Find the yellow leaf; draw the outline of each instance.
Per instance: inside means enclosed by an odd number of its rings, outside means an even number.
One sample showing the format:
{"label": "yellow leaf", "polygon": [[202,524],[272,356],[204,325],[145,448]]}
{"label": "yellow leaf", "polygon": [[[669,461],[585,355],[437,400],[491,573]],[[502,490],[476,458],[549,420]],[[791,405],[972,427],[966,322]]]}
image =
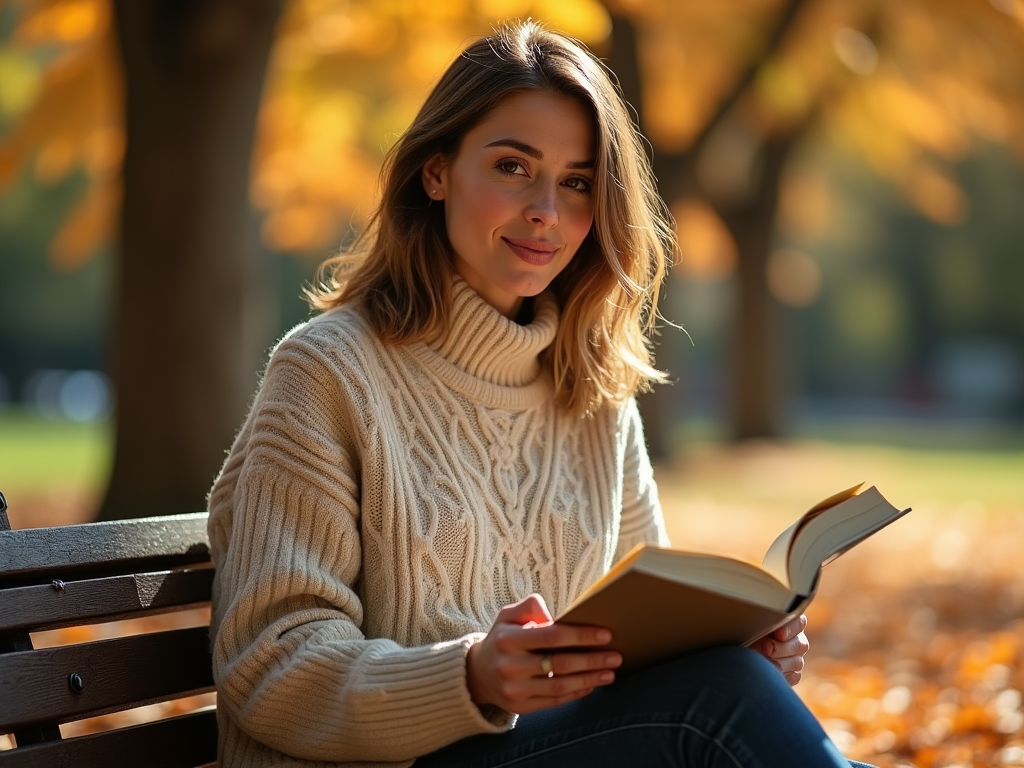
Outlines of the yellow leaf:
{"label": "yellow leaf", "polygon": [[40,85],[40,75],[38,67],[30,57],[9,48],[0,48],[0,116],[14,116],[26,110],[37,98]]}

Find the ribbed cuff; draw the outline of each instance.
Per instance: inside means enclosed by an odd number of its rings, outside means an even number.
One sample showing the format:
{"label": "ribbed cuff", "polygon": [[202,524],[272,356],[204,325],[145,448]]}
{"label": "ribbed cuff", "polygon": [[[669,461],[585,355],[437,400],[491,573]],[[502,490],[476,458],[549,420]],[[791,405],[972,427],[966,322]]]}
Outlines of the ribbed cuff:
{"label": "ribbed cuff", "polygon": [[499,733],[514,726],[515,716],[496,708],[486,714],[471,700],[466,679],[466,660],[469,648],[484,637],[484,633],[474,633],[455,640],[408,650],[362,666],[360,688],[381,691],[364,711],[351,711],[351,724],[359,728],[367,739],[379,738],[385,743],[396,739],[396,723],[401,723],[400,736],[406,750],[414,754],[426,754],[467,736],[483,733]]}

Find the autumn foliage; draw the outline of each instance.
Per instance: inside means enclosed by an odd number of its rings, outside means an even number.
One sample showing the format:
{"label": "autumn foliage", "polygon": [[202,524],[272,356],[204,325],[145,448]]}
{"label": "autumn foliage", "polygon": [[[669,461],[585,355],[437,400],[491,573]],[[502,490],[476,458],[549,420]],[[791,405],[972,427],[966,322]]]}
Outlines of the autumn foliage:
{"label": "autumn foliage", "polygon": [[[620,0],[603,4],[595,0],[451,0],[428,3],[394,3],[381,0],[293,0],[287,3],[270,62],[253,160],[252,203],[263,213],[262,236],[268,246],[278,251],[324,253],[364,219],[373,203],[376,172],[387,147],[411,119],[431,84],[461,47],[501,18],[533,16],[582,39],[599,53],[608,53],[613,13],[632,18],[641,38],[639,66],[644,94],[642,122],[656,151],[675,152],[692,143],[746,68],[756,64],[756,75],[740,106],[745,130],[767,134],[814,115],[825,130],[861,153],[877,173],[892,180],[926,217],[952,225],[968,215],[968,202],[950,168],[980,142],[1004,143],[1024,155],[1024,106],[1019,85],[1024,74],[1024,8],[1018,0],[937,0],[931,3],[848,0],[804,0],[777,51],[765,51],[766,32],[786,4],[780,0],[732,0],[720,3]],[[55,264],[72,267],[111,237],[120,194],[118,171],[124,148],[121,73],[109,0],[19,0],[20,20],[0,60],[0,78],[13,96],[5,106],[12,128],[0,141],[0,190],[25,168],[49,184],[79,170],[89,178],[88,191],[52,241]],[[715,222],[692,206],[681,211],[697,271],[723,268],[714,254],[724,252]],[[729,168],[715,163],[713,184],[729,184]]]}
{"label": "autumn foliage", "polygon": [[[373,203],[377,169],[388,146],[409,122],[434,80],[463,45],[501,18],[534,16],[581,39],[603,56],[609,52],[613,16],[625,16],[637,26],[644,126],[656,155],[687,151],[748,69],[753,78],[735,106],[736,120],[712,142],[697,171],[708,190],[722,192],[740,175],[750,136],[783,131],[803,121],[857,152],[930,220],[953,226],[970,215],[969,202],[952,168],[979,146],[996,142],[1024,158],[1024,0],[571,0],[436,0],[416,3],[381,0],[288,0],[277,32],[258,121],[250,190],[265,246],[278,251],[324,255],[362,222]],[[887,767],[1024,766],[1024,591],[1018,543],[1024,540],[1024,499],[1018,489],[1014,503],[945,505],[901,496],[877,480],[894,502],[915,506],[913,515],[829,567],[810,615],[812,650],[801,694],[847,755]],[[47,185],[81,173],[87,189],[51,242],[51,260],[57,268],[73,269],[113,236],[121,199],[121,164],[125,150],[122,72],[109,0],[10,0],[4,18],[17,20],[0,50],[0,194],[24,172]],[[775,533],[808,502],[867,477],[844,475],[829,487],[810,487],[808,478],[820,480],[811,455],[783,453],[775,474],[742,501],[694,492],[688,482],[707,473],[743,473],[751,456],[665,475],[665,506],[677,545],[757,558]],[[714,209],[696,196],[671,200],[685,255],[680,272],[720,277],[736,269],[736,245]],[[830,213],[822,178],[806,173],[784,177],[779,212],[782,227],[804,234],[827,231]],[[11,510],[22,525],[85,521],[92,500],[37,497]],[[773,290],[781,302],[800,307],[807,294],[796,290],[801,261],[794,256]],[[766,32],[784,9],[797,5],[794,24],[770,51]],[[44,642],[80,642],[114,629],[62,629]],[[761,492],[779,481],[796,490],[768,514]],[[129,712],[73,727],[71,733],[140,717]],[[190,701],[166,707],[161,716],[195,704]]]}
{"label": "autumn foliage", "polygon": [[[819,592],[808,612],[811,649],[804,678],[797,689],[845,755],[885,768],[987,768],[1024,765],[1024,570],[1018,552],[1024,532],[1024,485],[996,488],[1001,471],[981,460],[967,464],[954,454],[924,453],[914,467],[882,448],[862,449],[815,444],[780,446],[753,444],[728,451],[697,452],[660,475],[670,534],[675,545],[758,561],[770,542],[802,509],[801,504],[848,480],[870,479],[897,505],[913,506],[913,512],[825,567]],[[1004,467],[1010,468],[1021,459],[1020,452],[1006,454]]]}

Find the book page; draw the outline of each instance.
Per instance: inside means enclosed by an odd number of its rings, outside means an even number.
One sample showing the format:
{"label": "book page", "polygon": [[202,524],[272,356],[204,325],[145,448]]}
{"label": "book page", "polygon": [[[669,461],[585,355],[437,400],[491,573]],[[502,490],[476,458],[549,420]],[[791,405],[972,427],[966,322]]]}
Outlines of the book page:
{"label": "book page", "polygon": [[871,487],[806,523],[793,539],[789,559],[789,579],[795,592],[805,594],[810,588],[822,565],[910,511],[909,509],[900,511],[887,501],[875,487]]}
{"label": "book page", "polygon": [[814,505],[776,538],[765,555],[761,566],[764,570],[789,587],[793,586],[790,579],[790,556],[793,543],[801,530],[812,520],[824,512],[857,495],[865,485],[862,481],[856,485],[832,495]]}

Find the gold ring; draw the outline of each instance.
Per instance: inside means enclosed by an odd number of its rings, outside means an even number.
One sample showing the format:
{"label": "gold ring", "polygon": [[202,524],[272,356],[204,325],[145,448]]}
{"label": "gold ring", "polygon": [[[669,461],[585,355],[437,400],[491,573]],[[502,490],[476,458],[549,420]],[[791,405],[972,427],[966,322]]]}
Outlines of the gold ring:
{"label": "gold ring", "polygon": [[554,675],[551,656],[546,654],[541,657],[540,663],[543,675],[549,678],[553,677]]}

